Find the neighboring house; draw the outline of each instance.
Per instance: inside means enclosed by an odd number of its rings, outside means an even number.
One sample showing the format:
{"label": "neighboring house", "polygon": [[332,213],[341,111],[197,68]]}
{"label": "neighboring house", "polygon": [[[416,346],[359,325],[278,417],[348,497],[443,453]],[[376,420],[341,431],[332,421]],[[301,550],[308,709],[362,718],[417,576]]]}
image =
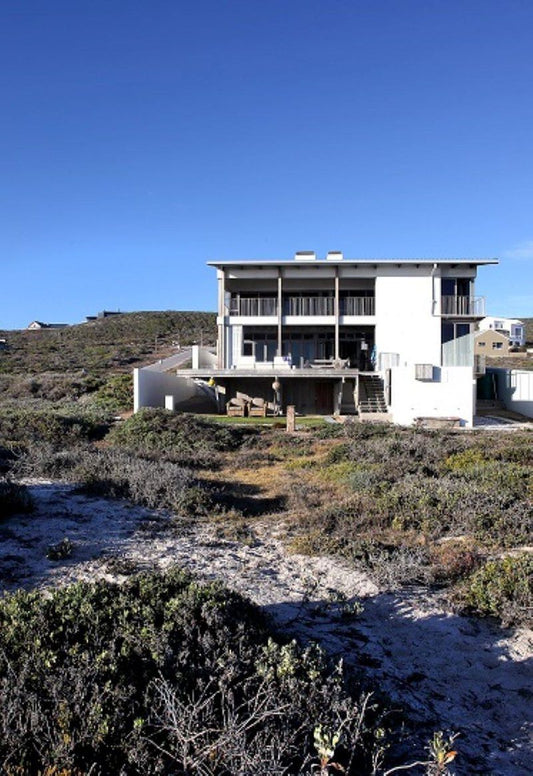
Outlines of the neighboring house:
{"label": "neighboring house", "polygon": [[55,329],[60,329],[68,327],[68,324],[60,323],[45,323],[40,321],[34,320],[27,326],[27,330]]}
{"label": "neighboring house", "polygon": [[509,338],[500,331],[490,330],[476,332],[474,342],[474,351],[476,355],[487,356],[507,355],[510,347]]}
{"label": "neighboring house", "polygon": [[525,326],[523,322],[517,319],[491,316],[485,316],[479,323],[479,331],[496,331],[501,333],[507,337],[511,347],[521,347],[525,346],[526,339],[525,334]]}
{"label": "neighboring house", "polygon": [[89,315],[85,317],[85,322],[93,322],[99,319],[102,319],[114,316],[124,314],[120,311],[110,311],[104,310],[95,315]]}
{"label": "neighboring house", "polygon": [[[478,266],[498,263],[492,259],[344,259],[342,253],[332,252],[323,260],[308,252],[295,254],[294,260],[272,261],[209,261],[218,274],[218,343],[216,367],[201,367],[200,361],[193,362],[194,370],[180,370],[181,377],[212,379],[226,403],[241,394],[283,406],[294,405],[297,412],[311,414],[355,414],[392,419],[395,423],[410,424],[421,418],[450,418],[471,426],[475,409],[474,328],[485,312],[483,298],[475,296],[474,284]],[[164,406],[164,396],[158,396],[152,373],[149,391],[143,388],[144,370],[139,370],[136,379],[136,406]],[[170,383],[166,382],[164,391],[171,392]]]}

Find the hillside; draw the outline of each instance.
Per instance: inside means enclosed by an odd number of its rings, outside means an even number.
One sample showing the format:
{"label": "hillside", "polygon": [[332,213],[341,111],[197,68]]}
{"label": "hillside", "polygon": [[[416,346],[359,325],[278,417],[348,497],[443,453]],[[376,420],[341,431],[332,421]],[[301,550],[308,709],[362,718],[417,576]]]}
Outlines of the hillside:
{"label": "hillside", "polygon": [[126,313],[61,329],[0,331],[0,338],[6,339],[6,348],[0,351],[0,373],[72,372],[84,369],[90,372],[125,371],[168,352],[176,342],[185,347],[197,341],[212,345],[216,343],[216,318],[214,313],[200,312],[163,311]]}

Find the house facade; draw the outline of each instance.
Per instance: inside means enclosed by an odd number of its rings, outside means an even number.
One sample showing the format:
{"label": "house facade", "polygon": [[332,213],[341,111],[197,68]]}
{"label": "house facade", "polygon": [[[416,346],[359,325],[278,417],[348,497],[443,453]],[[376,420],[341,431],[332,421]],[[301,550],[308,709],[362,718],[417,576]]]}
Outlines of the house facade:
{"label": "house facade", "polygon": [[509,353],[510,343],[508,338],[503,332],[488,329],[490,330],[479,331],[475,333],[474,348],[475,355],[482,356],[492,356],[506,355]]}
{"label": "house facade", "polygon": [[525,334],[525,325],[521,320],[510,318],[491,316],[486,316],[479,321],[479,331],[494,331],[504,335],[508,339],[509,347],[521,347],[525,346],[526,339]]}
{"label": "house facade", "polygon": [[378,413],[398,423],[412,423],[422,418],[456,418],[463,426],[471,425],[475,407],[475,378],[473,335],[477,323],[485,316],[484,300],[475,294],[475,280],[478,266],[497,262],[492,259],[397,259],[393,260],[345,259],[341,252],[331,252],[322,260],[313,253],[303,251],[287,261],[213,261],[208,264],[216,269],[218,286],[218,334],[217,365],[211,374],[228,399],[239,393],[271,400],[273,396],[282,406],[292,404],[300,413]]}
{"label": "house facade", "polygon": [[484,299],[475,294],[475,281],[479,266],[498,263],[495,259],[346,259],[341,252],[330,252],[324,259],[304,251],[287,260],[209,261],[216,273],[218,293],[217,317],[218,337],[216,354],[197,346],[193,347],[192,368],[161,372],[149,367],[134,371],[135,407],[154,406],[189,409],[194,401],[208,401],[222,413],[243,402],[249,409],[264,406],[280,412],[291,404],[299,414],[336,414],[408,424],[427,421],[471,427],[476,405],[476,382],[483,360],[474,357],[474,332],[485,315]]}

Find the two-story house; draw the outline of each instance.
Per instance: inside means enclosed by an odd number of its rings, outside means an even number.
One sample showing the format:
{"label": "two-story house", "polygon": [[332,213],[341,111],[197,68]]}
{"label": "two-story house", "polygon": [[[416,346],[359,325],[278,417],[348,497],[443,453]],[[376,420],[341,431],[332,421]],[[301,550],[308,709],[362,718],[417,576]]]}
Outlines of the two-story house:
{"label": "two-story house", "polygon": [[510,318],[491,316],[485,316],[479,323],[479,331],[493,331],[504,335],[508,340],[509,347],[523,347],[526,341],[525,334],[525,325],[521,320]]}
{"label": "two-story house", "polygon": [[208,261],[218,274],[218,339],[216,363],[196,361],[192,370],[180,371],[182,378],[204,378],[215,382],[223,404],[240,393],[282,406],[292,405],[302,414],[353,414],[387,418],[397,423],[410,424],[421,418],[452,418],[462,425],[471,426],[475,409],[476,371],[474,367],[473,332],[485,313],[483,299],[475,295],[475,280],[478,266],[497,263],[495,259],[345,259],[341,252],[331,252],[322,260],[311,252],[299,252],[290,260]]}
{"label": "two-story house", "polygon": [[[484,315],[484,299],[475,296],[474,285],[478,265],[497,263],[491,259],[397,259],[391,260],[345,259],[341,252],[331,252],[322,261],[312,252],[300,252],[290,261],[214,261],[208,263],[218,271],[218,349],[217,378],[224,386],[229,397],[236,391],[271,398],[273,375],[281,386],[282,404],[292,404],[302,413],[356,412],[366,408],[387,410],[395,422],[410,422],[419,417],[459,417],[466,426],[472,422],[475,399],[475,379],[472,335],[476,324]],[[383,391],[376,390],[377,377]]]}

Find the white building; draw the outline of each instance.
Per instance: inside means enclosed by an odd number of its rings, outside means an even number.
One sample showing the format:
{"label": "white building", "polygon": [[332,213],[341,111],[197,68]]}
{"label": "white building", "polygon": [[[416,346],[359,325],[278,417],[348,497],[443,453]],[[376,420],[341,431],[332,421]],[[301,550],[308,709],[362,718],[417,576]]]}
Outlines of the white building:
{"label": "white building", "polygon": [[[293,260],[269,261],[209,261],[218,274],[218,342],[216,367],[207,369],[193,362],[194,369],[179,372],[182,377],[211,379],[226,403],[238,394],[295,407],[300,414],[324,414],[337,413],[386,418],[400,424],[410,424],[421,418],[448,419],[464,426],[472,425],[475,408],[476,373],[474,367],[473,334],[476,323],[484,317],[484,299],[475,296],[474,285],[478,265],[498,263],[493,259],[390,259],[345,259],[340,252],[330,252],[325,259],[318,259],[313,252],[297,253]],[[137,386],[137,406],[142,406],[142,386]]]}
{"label": "white building", "polygon": [[525,326],[523,322],[517,319],[491,316],[485,316],[479,323],[479,331],[485,331],[492,330],[500,333],[507,337],[509,341],[509,346],[514,347],[523,347],[526,341],[525,334]]}

